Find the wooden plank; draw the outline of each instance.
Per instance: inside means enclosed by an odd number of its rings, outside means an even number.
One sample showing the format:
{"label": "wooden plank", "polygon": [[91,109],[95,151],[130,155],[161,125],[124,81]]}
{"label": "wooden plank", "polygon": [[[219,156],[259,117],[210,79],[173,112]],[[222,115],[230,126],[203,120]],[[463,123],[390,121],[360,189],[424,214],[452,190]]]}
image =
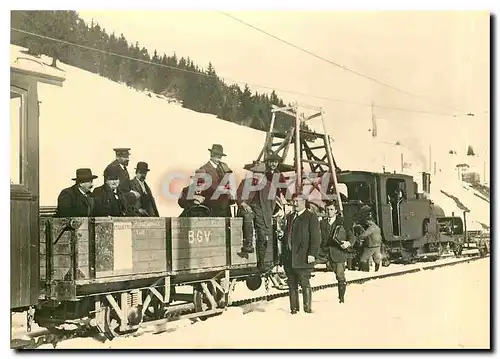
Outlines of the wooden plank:
{"label": "wooden plank", "polygon": [[226,259],[225,254],[224,256],[218,257],[201,258],[191,259],[173,260],[172,265],[172,270],[174,274],[177,271],[194,269],[198,269],[205,268],[210,269],[214,267],[226,267]]}
{"label": "wooden plank", "polygon": [[181,271],[193,269],[208,268],[227,265],[226,250],[226,229],[225,218],[172,218],[172,272]]}
{"label": "wooden plank", "polygon": [[[165,219],[151,218],[126,218],[96,219],[96,242],[99,242],[98,248],[106,248],[108,260],[103,261],[108,265],[100,265],[101,258],[96,258],[96,278],[101,278],[106,276],[115,277],[122,275],[137,275],[150,273],[152,271],[166,271],[167,265],[166,238],[166,224]],[[95,254],[99,257],[97,248]]]}
{"label": "wooden plank", "polygon": [[30,244],[31,238],[29,222],[30,220],[30,201],[11,201],[11,267],[11,307],[16,307],[30,305],[31,260],[30,255]]}
{"label": "wooden plank", "polygon": [[152,238],[146,241],[145,240],[141,240],[137,241],[134,237],[133,246],[134,253],[135,252],[143,251],[158,250],[162,252],[165,252],[166,248],[166,244],[165,237],[161,238]]}
{"label": "wooden plank", "polygon": [[133,263],[140,262],[158,262],[165,263],[166,265],[166,260],[165,253],[160,251],[143,251],[141,252],[134,252],[133,255]]}
{"label": "wooden plank", "polygon": [[172,218],[172,251],[179,249],[190,249],[193,245],[200,246],[225,246],[226,227],[224,218],[195,218],[200,221],[195,221],[194,218]]}

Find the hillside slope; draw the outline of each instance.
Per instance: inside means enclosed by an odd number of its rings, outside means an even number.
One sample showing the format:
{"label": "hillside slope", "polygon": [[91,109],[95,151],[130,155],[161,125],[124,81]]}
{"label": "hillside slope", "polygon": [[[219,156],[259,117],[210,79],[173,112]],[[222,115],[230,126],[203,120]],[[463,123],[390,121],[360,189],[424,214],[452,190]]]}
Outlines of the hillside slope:
{"label": "hillside slope", "polygon": [[[224,159],[240,179],[244,174],[243,165],[255,159],[264,144],[265,133],[218,119],[214,116],[188,110],[154,95],[150,96],[86,71],[59,63],[59,67],[65,72],[66,80],[62,88],[45,85],[39,85],[40,115],[40,206],[54,206],[61,189],[71,185],[76,168],[89,167],[99,176],[94,186],[103,184],[103,170],[114,158],[113,147],[131,147],[130,174],[138,161],[147,161],[151,169],[148,179],[156,198],[161,216],[177,216],[181,212],[176,200],[162,195],[169,176],[176,172],[188,176],[197,168],[208,160],[208,150],[214,142],[222,144],[227,155]],[[333,133],[333,150],[338,164],[342,169],[378,171],[400,171],[402,152],[406,165],[405,172],[413,174],[418,183],[426,164],[421,153],[407,146],[395,146],[389,141],[374,141],[368,132],[354,137]],[[456,180],[455,161],[441,161],[443,169],[432,185],[432,197],[449,212],[461,213],[452,200],[441,194],[439,190],[448,188]],[[489,224],[489,204],[477,198],[468,197],[469,191],[455,184],[453,188],[458,198],[465,197],[473,204],[477,219]],[[395,138],[402,135],[400,130],[384,126],[384,136]],[[174,183],[177,190],[187,183],[187,177]],[[353,133],[349,121],[344,121],[345,133]],[[21,48],[11,45],[11,57],[16,56]],[[50,65],[50,58],[42,57],[42,61]],[[314,123],[311,128],[319,128]]]}

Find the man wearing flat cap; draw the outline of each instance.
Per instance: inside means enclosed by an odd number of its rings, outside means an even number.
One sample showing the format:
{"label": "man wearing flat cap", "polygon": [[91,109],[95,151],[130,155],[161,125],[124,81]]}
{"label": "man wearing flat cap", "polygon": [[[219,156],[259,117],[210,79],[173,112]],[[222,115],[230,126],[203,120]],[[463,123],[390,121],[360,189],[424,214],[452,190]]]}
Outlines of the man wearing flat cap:
{"label": "man wearing flat cap", "polygon": [[148,163],[144,162],[138,162],[136,168],[136,174],[135,178],[131,182],[131,189],[139,193],[140,197],[138,201],[136,201],[136,211],[142,216],[155,217],[159,217],[159,215],[155,201],[151,189],[145,181],[147,174],[150,170],[148,167]]}
{"label": "man wearing flat cap", "polygon": [[59,195],[56,216],[59,217],[89,217],[93,215],[93,199],[91,195],[91,190],[93,186],[93,180],[99,177],[93,174],[90,168],[80,168],[76,170],[76,176],[72,180],[76,182],[73,186],[63,189]]}
{"label": "man wearing flat cap", "polygon": [[[114,148],[116,159],[107,166],[106,169],[107,170],[114,167],[119,177],[119,187],[124,196],[126,197],[128,205],[134,207],[136,202],[140,196],[139,192],[132,190],[130,180],[130,176],[127,168],[129,163],[130,152],[130,148]],[[130,212],[134,209],[130,208],[129,207],[128,211]]]}
{"label": "man wearing flat cap", "polygon": [[[196,200],[197,204],[202,204],[211,209],[210,217],[230,217],[231,215],[230,205],[234,202],[231,198],[230,195],[221,191],[229,189],[226,183],[221,183],[226,174],[232,173],[232,170],[221,160],[223,156],[225,156],[222,145],[218,144],[213,144],[211,149],[209,149],[210,155],[209,161],[195,171],[199,174],[201,173],[210,177],[211,179],[211,183],[210,187],[196,194]],[[200,178],[196,184],[201,185],[204,179]],[[220,187],[224,185],[224,189]]]}
{"label": "man wearing flat cap", "polygon": [[102,186],[98,187],[93,191],[94,205],[94,216],[99,217],[105,217],[110,216],[114,217],[133,216],[135,215],[135,207],[131,213],[130,209],[132,207],[127,204],[127,200],[123,192],[119,187],[120,181],[120,170],[115,166],[110,166],[104,170],[104,178],[105,182]]}

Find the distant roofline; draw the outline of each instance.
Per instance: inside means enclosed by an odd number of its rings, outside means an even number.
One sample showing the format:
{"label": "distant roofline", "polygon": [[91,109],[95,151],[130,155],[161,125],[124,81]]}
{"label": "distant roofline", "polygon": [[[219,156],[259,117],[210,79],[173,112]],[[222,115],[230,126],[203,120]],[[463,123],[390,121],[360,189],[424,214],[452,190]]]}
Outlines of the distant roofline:
{"label": "distant roofline", "polygon": [[358,170],[343,170],[337,173],[339,174],[339,175],[352,173],[350,174],[361,174],[374,176],[372,175],[384,176],[388,177],[386,176],[396,175],[401,177],[405,177],[414,178],[414,176],[407,174],[388,172],[383,173],[379,172],[374,172]]}
{"label": "distant roofline", "polygon": [[23,76],[28,76],[34,78],[37,82],[45,83],[62,87],[66,77],[58,76],[47,73],[34,70],[30,70],[12,65],[10,67],[11,73],[16,73]]}

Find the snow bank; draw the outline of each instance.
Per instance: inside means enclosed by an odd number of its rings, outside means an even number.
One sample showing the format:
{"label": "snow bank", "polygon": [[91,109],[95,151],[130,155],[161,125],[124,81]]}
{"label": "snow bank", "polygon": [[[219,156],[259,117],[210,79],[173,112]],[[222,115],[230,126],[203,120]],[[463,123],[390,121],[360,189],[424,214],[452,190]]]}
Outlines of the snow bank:
{"label": "snow bank", "polygon": [[[62,88],[41,84],[39,88],[40,112],[40,205],[45,206],[55,206],[60,190],[71,185],[77,167],[90,167],[98,176],[95,186],[101,186],[103,170],[114,158],[113,147],[131,147],[129,171],[133,176],[135,164],[139,161],[147,161],[151,169],[147,179],[155,195],[161,216],[178,216],[181,211],[176,201],[165,197],[162,193],[169,174],[179,172],[187,176],[192,175],[194,170],[206,162],[209,156],[208,148],[214,143],[222,144],[227,155],[224,159],[241,179],[245,174],[243,165],[255,159],[262,148],[266,133],[218,119],[213,115],[198,113],[170,103],[165,99],[151,96],[94,74],[59,62],[58,66],[65,72],[66,80]],[[331,133],[333,140],[333,152],[339,168],[356,170],[401,172],[401,155],[403,155],[404,172],[413,175],[416,181],[420,181],[422,171],[428,171],[428,146],[433,145],[432,157],[438,164],[438,174],[431,178],[432,198],[448,212],[460,213],[453,201],[442,194],[440,189],[453,193],[471,206],[471,218],[489,224],[489,206],[460,186],[457,181],[456,164],[467,160],[472,169],[483,168],[484,157],[464,156],[465,149],[461,147],[463,137],[452,120],[441,124],[449,132],[429,131],[433,124],[424,122],[412,123],[403,119],[399,122],[377,119],[378,136],[375,141],[369,133],[352,127],[348,119],[335,122],[335,133]],[[179,190],[187,183],[187,178],[173,183],[171,190]],[[450,148],[462,148],[457,156],[447,155]],[[316,119],[307,124],[318,131],[321,127]],[[11,45],[11,57],[16,56],[21,48]],[[49,58],[42,56],[41,60],[48,65],[52,62]],[[293,160],[293,151],[289,152],[288,160]],[[393,145],[399,141],[401,146]],[[328,122],[328,113],[324,121]]]}

